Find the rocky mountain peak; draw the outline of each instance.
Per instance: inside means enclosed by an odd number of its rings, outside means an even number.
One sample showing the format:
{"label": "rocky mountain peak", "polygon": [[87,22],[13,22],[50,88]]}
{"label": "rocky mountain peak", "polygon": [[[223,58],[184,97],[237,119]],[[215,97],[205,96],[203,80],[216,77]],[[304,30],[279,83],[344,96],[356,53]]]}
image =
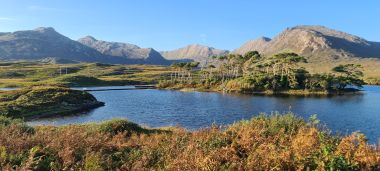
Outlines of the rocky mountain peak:
{"label": "rocky mountain peak", "polygon": [[89,35],[84,37],[79,39],[80,40],[93,41],[97,41],[97,39],[92,36]]}
{"label": "rocky mountain peak", "polygon": [[291,51],[307,57],[312,60],[335,60],[340,58],[363,57],[380,57],[380,49],[378,43],[368,41],[362,38],[340,31],[317,25],[301,25],[286,29],[270,41],[259,38],[259,39],[249,41],[233,52],[242,54],[252,50],[256,50],[266,55],[269,55],[285,51]]}
{"label": "rocky mountain peak", "polygon": [[218,49],[211,47],[199,44],[192,44],[181,48],[170,51],[162,51],[161,54],[163,56],[167,59],[174,60],[192,60],[197,61],[203,63],[209,60],[209,57],[216,55],[223,55],[229,53],[229,51],[225,50]]}
{"label": "rocky mountain peak", "polygon": [[17,31],[12,33],[0,34],[0,58],[12,60],[22,59],[33,60],[37,60],[49,57],[61,58],[76,61],[100,61],[103,59],[101,54],[95,50],[87,47],[57,32],[53,28],[49,27],[41,27],[33,30]]}
{"label": "rocky mountain peak", "polygon": [[260,37],[256,40],[258,41],[262,41],[267,42],[271,41],[271,39],[267,37],[261,36],[263,37]]}
{"label": "rocky mountain peak", "polygon": [[77,41],[84,45],[89,47],[95,49],[104,55],[119,57],[126,59],[133,60],[132,63],[139,63],[160,64],[167,64],[168,62],[156,51],[152,48],[141,48],[138,46],[133,44],[117,42],[110,42],[106,41],[98,40],[91,36],[87,36],[85,37],[80,39]]}
{"label": "rocky mountain peak", "polygon": [[39,27],[35,29],[34,30],[34,31],[43,33],[50,32],[56,32],[56,30],[54,28],[50,27]]}
{"label": "rocky mountain peak", "polygon": [[79,42],[85,45],[93,48],[103,53],[108,50],[111,49],[122,48],[127,49],[125,48],[132,49],[139,49],[141,48],[136,45],[135,45],[127,43],[115,42],[111,42],[100,40],[97,39],[91,36],[88,36],[78,39],[78,43]]}
{"label": "rocky mountain peak", "polygon": [[316,25],[299,25],[301,26],[296,26],[288,29],[283,32],[292,31],[297,31],[297,30],[309,32],[318,35],[323,36],[327,36],[339,38],[344,39],[351,42],[356,43],[362,43],[366,44],[367,42],[368,41],[360,37],[350,34],[340,31],[328,28],[324,26]]}
{"label": "rocky mountain peak", "polygon": [[258,51],[262,53],[271,40],[270,38],[264,37],[259,37],[259,38],[252,40],[250,40],[245,43],[239,48],[233,51],[233,53],[241,54],[242,55],[250,51]]}

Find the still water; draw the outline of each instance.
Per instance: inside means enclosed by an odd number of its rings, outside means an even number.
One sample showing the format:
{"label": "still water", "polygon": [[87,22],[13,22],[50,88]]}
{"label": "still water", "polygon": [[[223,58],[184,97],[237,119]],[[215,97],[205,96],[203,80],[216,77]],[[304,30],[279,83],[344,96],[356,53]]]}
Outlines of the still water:
{"label": "still water", "polygon": [[79,115],[38,119],[28,123],[32,125],[60,125],[77,123],[96,122],[107,120],[114,118],[126,118],[131,121],[148,127],[181,126],[190,129],[196,129],[210,126],[212,124],[229,124],[244,119],[249,119],[261,112],[270,113],[276,111],[282,112],[291,111],[306,119],[313,114],[317,114],[318,118],[332,130],[345,134],[355,131],[359,131],[366,134],[371,142],[377,142],[377,138],[380,137],[380,86],[365,86],[364,91],[362,95],[349,95],[329,97],[285,97],[263,96],[240,95],[202,92],[185,92],[165,90],[133,90],[99,91],[91,92],[98,100],[106,103],[107,105]]}

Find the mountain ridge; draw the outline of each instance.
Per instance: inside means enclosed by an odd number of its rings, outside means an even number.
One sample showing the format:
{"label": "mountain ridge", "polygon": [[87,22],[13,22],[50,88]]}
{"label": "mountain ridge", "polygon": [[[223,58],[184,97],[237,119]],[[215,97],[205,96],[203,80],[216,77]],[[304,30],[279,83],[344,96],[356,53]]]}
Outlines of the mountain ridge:
{"label": "mountain ridge", "polygon": [[31,30],[24,30],[12,32],[6,32],[0,33],[0,59],[5,60],[39,60],[47,58],[52,58],[63,59],[67,61],[86,62],[98,62],[128,64],[161,64],[166,65],[176,61],[198,61],[204,64],[212,61],[211,56],[225,55],[231,53],[243,54],[249,51],[256,50],[266,56],[281,52],[288,51],[295,52],[308,58],[311,62],[348,60],[368,58],[380,59],[380,42],[370,41],[354,35],[322,26],[314,25],[301,25],[287,28],[273,38],[261,37],[248,41],[238,48],[232,51],[220,49],[198,44],[193,44],[180,48],[169,51],[157,51],[152,48],[142,48],[136,45],[128,43],[102,41],[90,36],[83,37],[77,41],[71,39],[59,33],[53,27],[41,27]]}
{"label": "mountain ridge", "polygon": [[199,44],[191,44],[184,47],[176,49],[169,51],[160,51],[161,55],[170,60],[192,60],[197,61],[203,63],[207,63],[210,59],[210,61],[213,60],[209,57],[213,56],[224,55],[229,53],[229,51],[227,50],[218,49],[211,47]]}
{"label": "mountain ridge", "polygon": [[22,31],[8,32],[0,34],[0,58],[5,59],[25,59],[29,60],[36,59],[40,59],[48,57],[64,58],[70,60],[77,60],[78,57],[80,57],[82,61],[89,62],[100,61],[104,61],[103,55],[91,48],[84,46],[78,42],[74,41],[67,37],[57,32],[53,28],[49,27],[40,27],[33,30],[26,30]]}
{"label": "mountain ridge", "polygon": [[101,40],[97,40],[97,39],[91,36],[88,36],[81,38],[77,41],[84,45],[94,49],[103,54],[104,55],[123,58],[130,60],[136,63],[155,64],[167,64],[170,62],[161,56],[159,52],[158,52],[152,48],[140,48],[139,46],[132,44],[128,43],[116,42],[110,42]]}
{"label": "mountain ridge", "polygon": [[[131,51],[129,55],[124,54],[110,53],[91,47],[80,42],[71,39],[59,33],[53,27],[39,27],[32,30],[26,30],[11,32],[6,32],[0,33],[0,59],[5,60],[33,60],[37,61],[44,60],[62,61],[85,62],[95,62],[119,64],[150,64],[167,65],[171,63],[171,62],[163,58],[158,52],[151,48],[141,48],[135,45],[124,43],[115,43],[102,41],[103,44],[110,44],[108,51],[112,52],[115,47],[129,49],[125,51]],[[85,37],[88,41],[97,41],[94,37],[89,36]]]}
{"label": "mountain ridge", "polygon": [[259,38],[252,40],[250,40],[245,43],[240,47],[234,50],[233,49],[233,53],[242,54],[244,54],[250,51],[252,51],[252,49],[259,51],[263,51],[263,50],[268,44],[272,39],[265,37],[259,37]]}
{"label": "mountain ridge", "polygon": [[238,48],[234,52],[240,53],[249,51],[256,50],[266,55],[270,55],[284,51],[291,51],[307,57],[312,60],[318,61],[319,60],[333,60],[355,58],[380,58],[380,43],[366,40],[365,39],[351,34],[321,26],[314,26],[302,25],[285,29],[285,30],[266,43],[265,46],[257,47],[259,46],[251,46],[252,41],[249,41]]}

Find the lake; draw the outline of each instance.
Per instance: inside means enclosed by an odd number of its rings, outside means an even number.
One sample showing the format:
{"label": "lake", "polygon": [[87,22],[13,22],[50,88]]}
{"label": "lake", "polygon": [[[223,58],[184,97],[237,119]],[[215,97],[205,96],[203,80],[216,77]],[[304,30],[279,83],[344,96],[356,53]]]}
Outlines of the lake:
{"label": "lake", "polygon": [[28,122],[31,125],[61,125],[77,123],[96,122],[107,120],[114,118],[126,118],[131,121],[149,127],[180,126],[192,130],[200,128],[208,127],[213,124],[230,124],[243,119],[248,119],[262,112],[270,113],[275,111],[284,112],[291,111],[306,119],[313,114],[317,114],[319,119],[332,130],[345,134],[355,131],[360,131],[366,134],[371,143],[375,143],[380,135],[380,86],[365,86],[363,90],[365,90],[362,95],[349,95],[329,97],[296,97],[274,96],[259,96],[227,94],[208,92],[187,92],[149,89],[145,90],[129,90],[99,91],[91,92],[98,100],[106,103],[106,105],[83,114],[78,115],[40,119]]}

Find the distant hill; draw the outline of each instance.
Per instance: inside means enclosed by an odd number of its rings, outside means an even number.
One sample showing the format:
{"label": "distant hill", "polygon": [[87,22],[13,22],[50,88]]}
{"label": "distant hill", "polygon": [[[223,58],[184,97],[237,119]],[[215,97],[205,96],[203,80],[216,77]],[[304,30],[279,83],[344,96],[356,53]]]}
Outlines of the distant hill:
{"label": "distant hill", "polygon": [[155,50],[151,48],[141,48],[136,45],[126,43],[114,42],[109,42],[95,39],[95,38],[90,36],[86,36],[86,37],[80,39],[77,41],[83,44],[96,50],[104,55],[122,58],[125,59],[130,60],[131,63],[154,64],[166,64],[170,63],[169,61],[162,57],[160,53]]}
{"label": "distant hill", "polygon": [[31,60],[37,60],[47,58],[60,58],[68,60],[76,61],[91,62],[100,61],[98,62],[107,61],[105,56],[93,49],[83,45],[80,43],[72,40],[62,35],[57,32],[52,28],[47,27],[47,28],[42,27],[34,30],[22,31],[18,31],[11,33],[0,33],[0,59],[7,60],[18,60],[22,59]]}
{"label": "distant hill", "polygon": [[192,44],[194,45],[189,45],[185,47],[170,51],[164,51],[160,52],[162,56],[163,56],[167,59],[172,60],[190,60],[197,61],[203,63],[213,60],[209,57],[216,55],[222,55],[227,54],[230,52],[226,50],[215,49],[215,48],[197,44]]}
{"label": "distant hill", "polygon": [[96,62],[120,64],[169,64],[170,62],[162,57],[160,53],[150,48],[139,48],[138,46],[124,43],[118,43],[99,41],[91,37],[86,37],[80,40],[80,42],[72,40],[59,33],[52,28],[48,27],[42,27],[34,30],[20,31],[9,33],[0,33],[0,60],[34,60],[32,61],[40,60],[44,61],[49,60],[60,63],[74,62]]}
{"label": "distant hill", "polygon": [[[360,37],[343,32],[335,30],[322,26],[296,26],[291,28],[288,28],[272,39],[265,37],[261,37],[257,39],[248,41],[240,47],[232,51],[231,53],[244,54],[250,51],[256,50],[265,55],[270,55],[281,52],[294,52],[307,57],[310,62],[324,62],[333,60],[336,61],[341,61],[356,60],[364,58],[380,58],[380,43],[376,42],[368,41]],[[171,51],[164,51],[160,53],[167,59],[189,59],[201,62],[208,61],[210,60],[209,56],[227,54],[230,52],[226,50],[215,49],[211,47],[200,45],[189,45],[189,46]]]}
{"label": "distant hill", "polygon": [[[158,52],[151,48],[141,48],[136,45],[125,43],[101,41],[89,36],[83,38],[75,41],[59,33],[52,28],[48,27],[42,27],[34,30],[18,31],[14,32],[0,33],[0,60],[48,60],[59,63],[76,62],[97,62],[119,64],[169,64],[173,62],[186,61],[198,61],[203,64],[217,62],[210,58],[211,56],[229,54],[228,50],[215,49],[215,48],[197,44],[190,45],[176,50]],[[272,39],[264,37],[249,41],[230,53],[244,54],[249,51],[257,50],[266,56],[285,51],[295,52],[308,58],[309,63],[314,64],[318,64],[322,63],[329,64],[339,62],[348,62],[353,61],[359,63],[365,60],[369,65],[380,58],[380,42],[372,42],[350,34],[320,26],[295,26],[297,27],[288,28]]]}
{"label": "distant hill", "polygon": [[254,40],[251,40],[242,45],[240,48],[234,50],[232,53],[243,54],[247,53],[248,52],[254,50],[260,51],[262,52],[264,50],[271,40],[271,39],[266,37],[262,37]]}
{"label": "distant hill", "polygon": [[320,26],[297,26],[287,29],[271,40],[269,39],[261,39],[250,41],[238,48],[234,52],[242,54],[248,51],[256,50],[264,54],[269,55],[284,51],[289,51],[297,53],[309,58],[310,61],[348,60],[356,57],[367,58],[380,58],[380,43],[368,41],[362,38],[350,34]]}

